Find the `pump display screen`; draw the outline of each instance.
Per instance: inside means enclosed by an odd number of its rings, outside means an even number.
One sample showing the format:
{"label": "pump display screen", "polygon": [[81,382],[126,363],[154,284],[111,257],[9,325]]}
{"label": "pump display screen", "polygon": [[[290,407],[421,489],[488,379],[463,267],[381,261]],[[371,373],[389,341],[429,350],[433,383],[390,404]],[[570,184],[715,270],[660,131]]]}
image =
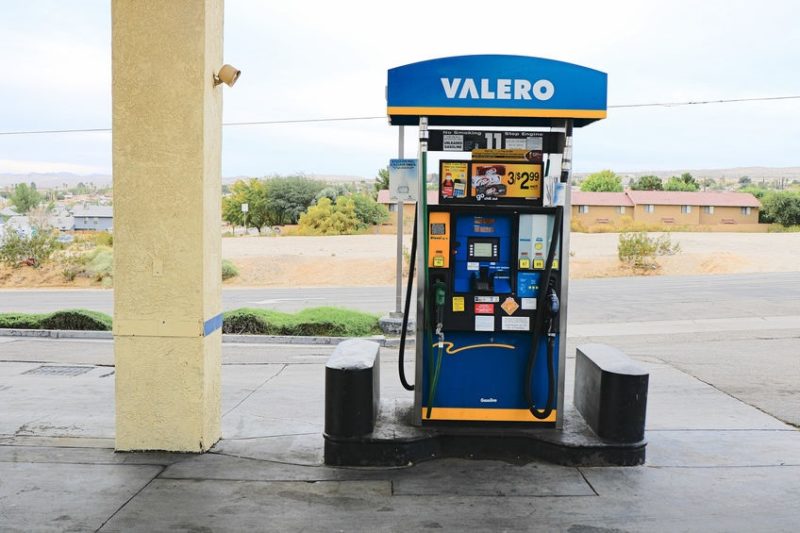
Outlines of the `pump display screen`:
{"label": "pump display screen", "polygon": [[468,261],[489,261],[491,262],[498,261],[499,255],[498,251],[499,247],[499,239],[494,237],[488,238],[468,238]]}
{"label": "pump display screen", "polygon": [[430,225],[430,234],[433,235],[445,235],[446,233],[446,225],[442,223],[434,223]]}
{"label": "pump display screen", "polygon": [[473,256],[477,258],[490,258],[493,256],[492,243],[481,242],[474,244],[473,252]]}

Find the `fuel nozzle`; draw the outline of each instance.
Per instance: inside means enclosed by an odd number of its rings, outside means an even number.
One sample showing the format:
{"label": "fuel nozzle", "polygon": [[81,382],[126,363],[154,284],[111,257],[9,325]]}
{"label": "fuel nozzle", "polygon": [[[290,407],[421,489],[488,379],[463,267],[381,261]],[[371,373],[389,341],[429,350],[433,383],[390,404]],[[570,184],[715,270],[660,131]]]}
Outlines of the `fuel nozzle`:
{"label": "fuel nozzle", "polygon": [[446,285],[443,280],[438,280],[433,283],[434,295],[434,300],[436,308],[443,308],[445,304],[446,296]]}
{"label": "fuel nozzle", "polygon": [[558,315],[560,308],[560,302],[557,294],[554,288],[550,287],[548,291],[547,298],[547,306],[549,313],[553,316]]}

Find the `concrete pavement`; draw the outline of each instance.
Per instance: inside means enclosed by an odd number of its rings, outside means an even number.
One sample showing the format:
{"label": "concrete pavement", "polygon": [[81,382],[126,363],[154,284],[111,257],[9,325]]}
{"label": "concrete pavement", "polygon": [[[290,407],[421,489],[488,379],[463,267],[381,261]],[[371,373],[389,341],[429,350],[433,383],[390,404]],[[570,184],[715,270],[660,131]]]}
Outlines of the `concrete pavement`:
{"label": "concrete pavement", "polygon": [[[606,341],[627,351],[651,372],[647,465],[629,468],[570,468],[541,463],[514,465],[493,461],[439,460],[399,469],[332,468],[322,465],[323,367],[331,346],[225,345],[223,360],[223,439],[209,454],[198,456],[175,454],[114,454],[113,449],[113,366],[109,342],[0,338],[0,531],[227,531],[251,529],[270,531],[412,531],[434,529],[449,531],[795,531],[800,512],[800,431],[768,413],[790,421],[796,409],[797,330],[786,329],[658,335],[647,334],[570,338],[567,353],[574,354],[575,342]],[[406,397],[396,377],[396,350],[382,349],[382,398]],[[567,390],[571,390],[572,362],[569,358]],[[28,360],[9,361],[18,353],[28,353]]]}

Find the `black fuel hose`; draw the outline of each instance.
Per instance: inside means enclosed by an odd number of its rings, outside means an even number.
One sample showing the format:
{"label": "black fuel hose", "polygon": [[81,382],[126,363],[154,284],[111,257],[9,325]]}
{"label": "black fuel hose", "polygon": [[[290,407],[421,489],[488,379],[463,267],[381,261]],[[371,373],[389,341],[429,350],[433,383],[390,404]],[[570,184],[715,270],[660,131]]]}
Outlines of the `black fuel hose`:
{"label": "black fuel hose", "polygon": [[545,420],[551,416],[554,407],[555,391],[554,336],[550,336],[547,347],[548,366],[548,391],[547,400],[544,410],[539,410],[535,408],[533,400],[533,388],[532,379],[541,340],[547,324],[549,331],[553,317],[547,310],[547,301],[550,290],[552,267],[557,247],[560,243],[559,232],[563,217],[563,206],[557,206],[554,223],[543,275],[541,279],[537,301],[537,310],[534,328],[533,343],[527,362],[523,387],[526,404],[534,417],[540,420]]}
{"label": "black fuel hose", "polygon": [[407,332],[413,281],[417,243],[417,205],[415,202],[414,217],[414,221],[412,235],[412,241],[410,255],[409,270],[407,284],[406,297],[400,338],[398,363],[399,375],[402,386],[409,391],[413,391],[415,387],[413,384],[409,384],[406,378],[404,364],[405,345]]}

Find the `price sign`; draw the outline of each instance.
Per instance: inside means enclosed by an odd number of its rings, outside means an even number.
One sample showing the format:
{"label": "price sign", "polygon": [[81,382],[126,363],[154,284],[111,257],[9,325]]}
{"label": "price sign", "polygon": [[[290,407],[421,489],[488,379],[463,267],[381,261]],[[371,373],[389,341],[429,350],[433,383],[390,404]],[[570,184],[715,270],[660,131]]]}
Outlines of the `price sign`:
{"label": "price sign", "polygon": [[484,161],[470,162],[471,195],[477,201],[493,201],[505,198],[536,200],[541,199],[542,183],[542,165],[531,163],[515,163]]}

